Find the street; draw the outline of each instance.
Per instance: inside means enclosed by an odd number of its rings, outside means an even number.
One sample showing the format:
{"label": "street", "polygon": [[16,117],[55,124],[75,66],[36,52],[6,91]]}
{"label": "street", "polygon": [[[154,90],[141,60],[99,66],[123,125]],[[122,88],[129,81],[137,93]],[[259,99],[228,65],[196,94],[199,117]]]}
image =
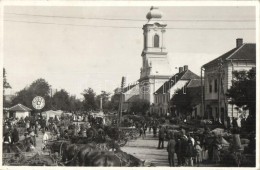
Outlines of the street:
{"label": "street", "polygon": [[153,137],[153,136],[152,132],[148,132],[144,140],[140,136],[137,140],[129,141],[128,141],[126,145],[123,147],[121,149],[126,152],[133,155],[138,158],[147,162],[151,162],[152,163],[156,166],[169,166],[168,163],[168,154],[166,150],[167,145],[167,141],[164,142],[164,149],[157,149],[158,143],[158,137]]}

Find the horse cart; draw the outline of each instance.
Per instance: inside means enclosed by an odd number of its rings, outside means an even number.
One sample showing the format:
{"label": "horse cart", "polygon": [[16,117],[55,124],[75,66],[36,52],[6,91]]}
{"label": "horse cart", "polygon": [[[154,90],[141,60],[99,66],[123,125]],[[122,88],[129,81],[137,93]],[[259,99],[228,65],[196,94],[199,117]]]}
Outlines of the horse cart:
{"label": "horse cart", "polygon": [[133,140],[137,139],[139,132],[137,128],[129,127],[119,127],[119,138],[117,142],[121,148],[122,147],[126,145],[125,144],[128,142],[126,141]]}

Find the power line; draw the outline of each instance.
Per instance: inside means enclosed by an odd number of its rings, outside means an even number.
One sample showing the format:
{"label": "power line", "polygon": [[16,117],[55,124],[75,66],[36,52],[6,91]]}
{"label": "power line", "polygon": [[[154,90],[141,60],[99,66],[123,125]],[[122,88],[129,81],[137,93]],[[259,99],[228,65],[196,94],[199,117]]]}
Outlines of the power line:
{"label": "power line", "polygon": [[[110,26],[94,25],[76,24],[56,23],[50,22],[46,22],[28,21],[10,20],[5,20],[3,21],[14,22],[23,23],[36,24],[53,25],[62,25],[73,26],[88,27],[92,27],[99,28],[97,27],[104,28],[136,28],[141,29],[141,27],[137,27],[123,26]],[[178,27],[172,28],[174,27],[165,28],[165,29],[182,30],[255,30],[255,28],[198,28],[200,27],[194,28],[182,27]]]}
{"label": "power line", "polygon": [[[77,19],[81,19],[98,20],[106,20],[127,21],[140,21],[144,22],[148,20],[133,19],[127,18],[106,18],[82,17],[63,16],[59,16],[45,15],[32,14],[16,13],[4,13],[6,14],[17,15],[26,16],[41,17],[56,18],[60,18]],[[255,22],[255,20],[249,20],[251,19],[243,20],[226,20],[228,19],[222,20],[221,19],[219,20],[201,19],[188,20],[180,19],[177,19],[173,20],[160,20],[162,21],[166,21],[183,22]]]}

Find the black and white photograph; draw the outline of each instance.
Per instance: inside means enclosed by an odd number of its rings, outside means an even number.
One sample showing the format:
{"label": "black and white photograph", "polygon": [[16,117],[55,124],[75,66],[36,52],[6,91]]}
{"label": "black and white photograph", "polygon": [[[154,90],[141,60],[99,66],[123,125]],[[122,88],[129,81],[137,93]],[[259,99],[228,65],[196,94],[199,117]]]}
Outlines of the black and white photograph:
{"label": "black and white photograph", "polygon": [[147,3],[118,3],[90,5],[86,4],[82,5],[4,5],[2,9],[3,75],[2,136],[2,167],[24,166],[77,167],[217,167],[257,167],[259,159],[257,141],[259,120],[257,101],[257,62],[259,34],[259,11],[257,3],[244,4],[236,3],[229,5],[174,5],[174,3],[160,3],[151,1]]}

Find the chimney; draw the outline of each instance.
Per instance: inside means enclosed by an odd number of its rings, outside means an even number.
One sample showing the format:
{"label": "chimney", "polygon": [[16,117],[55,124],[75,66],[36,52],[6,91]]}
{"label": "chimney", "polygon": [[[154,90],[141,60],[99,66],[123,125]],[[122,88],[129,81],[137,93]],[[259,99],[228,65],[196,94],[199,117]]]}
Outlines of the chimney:
{"label": "chimney", "polygon": [[179,73],[183,72],[183,67],[179,67]]}
{"label": "chimney", "polygon": [[236,48],[237,48],[243,45],[243,39],[241,38],[237,38],[236,41]]}
{"label": "chimney", "polygon": [[184,71],[187,71],[188,69],[188,65],[184,65]]}

